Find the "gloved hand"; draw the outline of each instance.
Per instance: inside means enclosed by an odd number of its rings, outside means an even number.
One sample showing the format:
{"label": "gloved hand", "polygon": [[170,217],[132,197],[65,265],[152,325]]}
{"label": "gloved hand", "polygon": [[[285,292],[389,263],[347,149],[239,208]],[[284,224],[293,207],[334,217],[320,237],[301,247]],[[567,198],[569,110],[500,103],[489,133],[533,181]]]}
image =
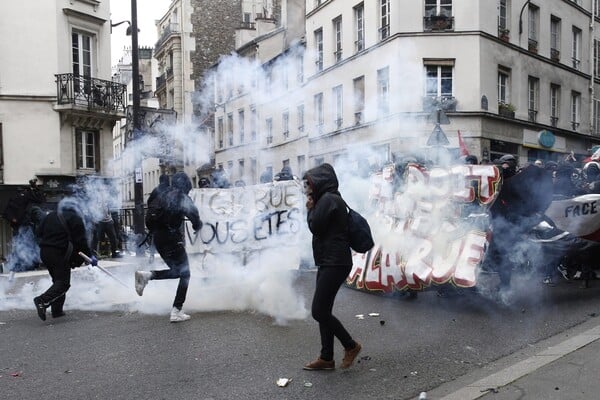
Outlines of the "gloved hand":
{"label": "gloved hand", "polygon": [[93,266],[98,266],[98,261],[96,256],[94,255],[93,254],[90,258],[91,262],[90,264]]}

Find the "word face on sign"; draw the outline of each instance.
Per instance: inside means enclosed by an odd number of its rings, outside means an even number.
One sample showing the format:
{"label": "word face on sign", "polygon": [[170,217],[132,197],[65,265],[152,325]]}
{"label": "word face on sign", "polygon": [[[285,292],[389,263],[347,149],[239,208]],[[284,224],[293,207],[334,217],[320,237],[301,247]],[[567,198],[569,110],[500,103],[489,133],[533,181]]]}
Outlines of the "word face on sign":
{"label": "word face on sign", "polygon": [[[400,182],[392,189],[393,196],[375,200],[378,211],[369,221],[375,233],[377,246],[367,254],[354,256],[353,269],[347,280],[347,284],[358,289],[369,291],[390,292],[396,290],[421,290],[432,285],[452,284],[459,287],[475,287],[479,267],[483,259],[488,242],[489,219],[486,211],[498,196],[501,180],[499,170],[494,165],[461,165],[448,168],[435,168],[428,170],[419,165],[409,164],[402,179],[387,180],[391,182]],[[393,204],[380,205],[382,201]]]}
{"label": "word face on sign", "polygon": [[197,236],[187,235],[190,242],[190,252],[202,252],[208,250],[215,252],[231,252],[277,246],[283,242],[293,244],[299,239],[299,235],[305,224],[303,211],[304,199],[300,184],[294,181],[281,181],[267,184],[223,189],[206,188],[193,190],[190,195],[198,208],[203,225]]}

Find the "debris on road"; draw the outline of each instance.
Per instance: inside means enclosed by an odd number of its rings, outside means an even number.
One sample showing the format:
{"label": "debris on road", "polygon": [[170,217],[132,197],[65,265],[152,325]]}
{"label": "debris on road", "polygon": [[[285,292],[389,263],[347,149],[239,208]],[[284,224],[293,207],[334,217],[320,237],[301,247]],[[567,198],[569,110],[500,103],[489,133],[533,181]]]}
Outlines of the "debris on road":
{"label": "debris on road", "polygon": [[291,378],[279,378],[276,383],[279,387],[284,387],[288,385],[292,380]]}
{"label": "debris on road", "polygon": [[313,385],[311,382],[304,382],[304,387],[311,388]]}
{"label": "debris on road", "polygon": [[380,315],[379,313],[369,313],[368,315],[372,317],[376,317]]}
{"label": "debris on road", "polygon": [[359,319],[364,319],[364,314],[359,314],[355,315],[356,318]]}
{"label": "debris on road", "polygon": [[421,392],[419,395],[418,400],[427,400],[427,393],[425,392]]}
{"label": "debris on road", "polygon": [[18,377],[22,376],[22,372],[20,371],[18,372],[16,372],[9,374],[13,377]]}

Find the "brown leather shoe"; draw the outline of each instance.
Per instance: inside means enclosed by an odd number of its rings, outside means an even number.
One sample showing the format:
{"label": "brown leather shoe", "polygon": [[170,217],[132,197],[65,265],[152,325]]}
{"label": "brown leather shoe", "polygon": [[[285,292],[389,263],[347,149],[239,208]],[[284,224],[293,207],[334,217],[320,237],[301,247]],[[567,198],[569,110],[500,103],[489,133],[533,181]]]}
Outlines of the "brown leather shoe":
{"label": "brown leather shoe", "polygon": [[347,348],[344,352],[344,357],[341,364],[340,368],[345,369],[350,367],[359,353],[361,351],[362,347],[360,343],[356,342],[356,343],[355,347],[349,350]]}
{"label": "brown leather shoe", "polygon": [[302,368],[305,370],[334,370],[335,368],[335,362],[334,360],[328,361],[324,360],[319,357],[315,360],[307,364]]}

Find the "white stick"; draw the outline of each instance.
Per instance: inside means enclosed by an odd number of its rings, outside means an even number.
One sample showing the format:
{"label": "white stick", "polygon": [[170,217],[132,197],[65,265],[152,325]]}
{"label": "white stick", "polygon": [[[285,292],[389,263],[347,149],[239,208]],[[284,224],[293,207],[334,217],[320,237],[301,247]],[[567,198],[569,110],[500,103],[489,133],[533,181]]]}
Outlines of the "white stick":
{"label": "white stick", "polygon": [[[129,286],[127,285],[107,270],[99,265],[95,266],[102,271],[115,280],[122,285],[127,288],[129,288]],[[82,252],[77,253],[87,262],[91,264],[92,260],[84,253]]]}

